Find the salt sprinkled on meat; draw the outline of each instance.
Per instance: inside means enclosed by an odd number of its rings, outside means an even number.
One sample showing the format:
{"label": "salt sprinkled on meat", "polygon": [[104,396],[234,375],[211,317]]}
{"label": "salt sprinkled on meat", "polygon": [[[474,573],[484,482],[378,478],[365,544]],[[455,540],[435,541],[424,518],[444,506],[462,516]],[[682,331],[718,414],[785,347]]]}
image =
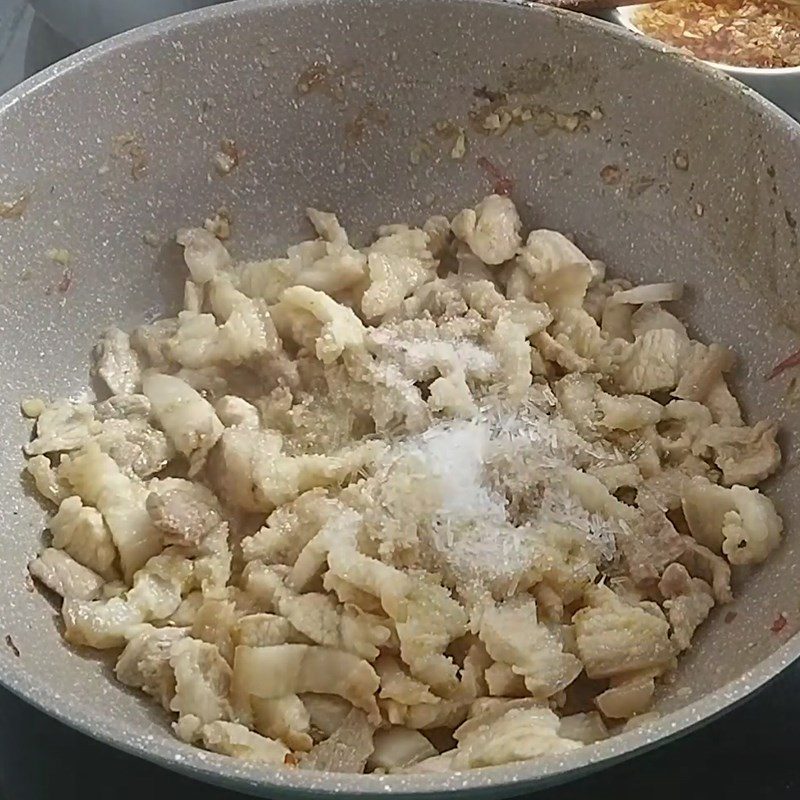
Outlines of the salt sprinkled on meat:
{"label": "salt sprinkled on meat", "polygon": [[[474,420],[443,420],[422,433],[397,443],[387,456],[390,463],[402,457],[412,457],[438,485],[439,507],[430,522],[428,545],[439,569],[450,574],[462,586],[490,588],[497,594],[513,592],[524,573],[532,567],[543,528],[557,524],[580,532],[604,560],[612,560],[616,549],[613,523],[587,511],[561,484],[564,469],[573,467],[576,455],[592,447],[576,434],[570,423],[558,415],[551,416],[531,402],[513,411],[495,406],[482,409]],[[522,496],[535,504],[518,519],[513,507]]]}
{"label": "salt sprinkled on meat", "polygon": [[423,457],[427,470],[441,482],[442,503],[439,510],[440,515],[454,521],[469,520],[481,517],[496,523],[505,522],[504,499],[485,485],[485,462],[490,441],[490,429],[486,423],[478,421],[461,422],[456,421],[437,425],[420,435],[415,449]]}
{"label": "salt sprinkled on meat", "polygon": [[398,364],[405,373],[419,377],[432,370],[445,370],[463,369],[466,374],[487,379],[498,369],[498,362],[496,356],[484,347],[463,337],[457,337],[450,339],[413,337],[400,335],[398,331],[387,328],[375,328],[370,330],[369,337],[372,344],[380,349],[382,358]]}

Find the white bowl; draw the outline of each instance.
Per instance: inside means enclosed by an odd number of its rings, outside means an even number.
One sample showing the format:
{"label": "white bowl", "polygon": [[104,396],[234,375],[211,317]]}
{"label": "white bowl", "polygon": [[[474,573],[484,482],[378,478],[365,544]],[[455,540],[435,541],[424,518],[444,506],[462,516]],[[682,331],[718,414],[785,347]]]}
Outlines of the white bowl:
{"label": "white bowl", "polygon": [[[800,67],[774,68],[757,68],[733,66],[716,62],[706,62],[746,84],[770,100],[800,121]],[[633,19],[637,11],[643,8],[644,4],[615,8],[610,16],[613,21],[640,35],[656,38],[645,33],[634,24]]]}

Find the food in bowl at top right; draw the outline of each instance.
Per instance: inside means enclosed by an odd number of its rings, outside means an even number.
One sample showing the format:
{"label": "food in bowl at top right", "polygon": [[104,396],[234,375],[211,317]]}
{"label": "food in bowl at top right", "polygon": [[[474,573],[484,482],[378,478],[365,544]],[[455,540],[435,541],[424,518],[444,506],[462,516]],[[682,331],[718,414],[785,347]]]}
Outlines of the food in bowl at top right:
{"label": "food in bowl at top right", "polygon": [[635,28],[652,37],[704,60],[730,66],[750,68],[781,68],[800,67],[800,0],[666,0],[637,7],[630,12],[630,21]]}

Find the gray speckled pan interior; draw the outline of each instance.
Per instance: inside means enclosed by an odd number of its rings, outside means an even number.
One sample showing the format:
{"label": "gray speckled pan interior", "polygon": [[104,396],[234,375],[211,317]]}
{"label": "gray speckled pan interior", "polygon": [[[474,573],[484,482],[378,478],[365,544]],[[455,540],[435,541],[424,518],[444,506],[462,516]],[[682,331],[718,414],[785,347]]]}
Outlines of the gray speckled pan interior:
{"label": "gray speckled pan interior", "polygon": [[[272,2],[245,0],[150,26],[84,52],[28,82],[0,100],[0,202],[30,195],[21,219],[0,221],[0,530],[0,671],[4,684],[46,711],[100,739],[196,777],[257,794],[475,791],[487,795],[518,794],[650,747],[713,716],[753,691],[800,654],[798,573],[800,473],[791,433],[799,417],[784,400],[787,378],[764,382],[766,368],[796,348],[800,281],[797,221],[800,217],[800,129],[788,118],[730,79],[603,23],[549,10],[473,0],[359,0]],[[512,176],[525,223],[573,232],[580,247],[621,273],[643,280],[674,278],[692,287],[681,309],[698,336],[731,344],[740,356],[737,387],[752,414],[780,419],[787,467],[770,488],[789,530],[778,556],[749,575],[738,574],[736,603],[716,613],[661,701],[661,720],[565,758],[446,776],[333,776],[258,768],[190,748],[174,739],[160,711],[111,682],[108,667],[61,644],[53,607],[27,583],[25,564],[40,546],[44,513],[20,482],[21,445],[29,430],[16,411],[22,397],[80,394],[88,384],[88,352],[97,333],[111,321],[130,326],[173,307],[182,275],[170,233],[226,204],[234,217],[233,251],[246,257],[276,251],[307,230],[300,210],[307,204],[338,210],[349,228],[364,233],[389,220],[421,220],[433,209],[452,213],[490,189],[477,157],[486,156]],[[476,88],[507,86],[512,79],[544,106],[559,111],[602,109],[602,118],[585,120],[586,130],[539,135],[528,125],[500,138],[486,138],[470,130],[467,157],[455,162],[430,130],[438,119],[466,123]],[[314,62],[325,63],[337,90],[297,94],[297,82]],[[238,168],[223,178],[209,164],[222,138],[234,139],[243,156]],[[119,134],[135,134],[147,167],[133,170],[131,155],[112,156]],[[49,248],[66,248],[73,258],[67,270],[45,256]],[[432,152],[413,165],[409,156],[422,137],[430,141]],[[605,165],[618,166],[620,181],[610,184],[600,178]],[[769,628],[780,611],[790,620],[778,635]],[[353,135],[353,120],[367,120],[359,137]],[[160,247],[145,245],[144,234],[157,235]]]}

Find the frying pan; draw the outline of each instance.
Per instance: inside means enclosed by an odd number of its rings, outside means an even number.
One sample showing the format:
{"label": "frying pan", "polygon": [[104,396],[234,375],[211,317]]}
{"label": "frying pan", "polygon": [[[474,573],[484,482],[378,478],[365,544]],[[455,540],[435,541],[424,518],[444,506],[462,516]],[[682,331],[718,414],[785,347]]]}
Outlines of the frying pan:
{"label": "frying pan", "polygon": [[[708,720],[754,692],[800,654],[798,592],[800,480],[791,438],[799,414],[786,399],[787,375],[766,383],[768,368],[792,351],[800,319],[797,221],[800,217],[800,129],[783,113],[722,74],[602,22],[551,10],[482,0],[306,0],[242,1],[159,22],[84,51],[24,84],[0,100],[0,200],[20,218],[0,219],[0,401],[0,531],[0,671],[4,685],[62,721],[119,748],[204,780],[262,796],[463,793],[496,797],[526,792],[626,758]],[[660,718],[605,742],[556,758],[445,776],[354,776],[271,770],[193,749],[173,738],[163,712],[111,681],[109,665],[61,643],[54,607],[26,581],[26,564],[41,545],[44,513],[22,483],[20,445],[29,433],[16,408],[25,396],[79,396],[88,386],[88,351],[98,332],[112,321],[130,327],[176,306],[183,277],[171,232],[227,206],[233,218],[232,251],[244,258],[276,252],[308,231],[301,215],[305,205],[338,210],[347,228],[363,236],[385,221],[422,220],[435,209],[450,214],[490,190],[485,159],[510,178],[525,224],[572,232],[581,248],[619,273],[644,281],[676,279],[691,287],[679,310],[697,337],[729,344],[741,357],[735,385],[749,413],[779,420],[787,466],[768,489],[786,520],[786,541],[772,560],[747,574],[736,572],[736,603],[716,611],[659,701]],[[478,95],[505,85],[527,93],[544,109],[578,117],[580,124],[546,131],[527,125],[490,138],[471,129],[468,114]],[[431,129],[441,119],[467,128],[467,155],[456,161]],[[222,139],[235,140],[241,163],[222,176],[210,164]],[[51,248],[69,251],[67,266],[46,257]]]}

